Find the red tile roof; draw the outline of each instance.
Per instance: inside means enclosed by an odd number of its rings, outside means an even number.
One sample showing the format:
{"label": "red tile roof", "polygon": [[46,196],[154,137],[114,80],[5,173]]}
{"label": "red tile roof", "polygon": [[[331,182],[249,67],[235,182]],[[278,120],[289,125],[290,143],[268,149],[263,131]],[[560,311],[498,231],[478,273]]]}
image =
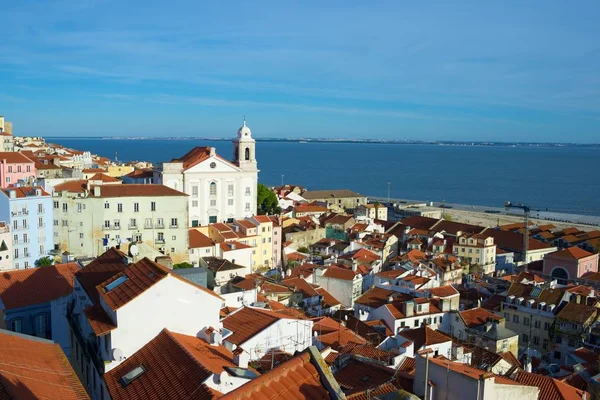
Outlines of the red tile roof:
{"label": "red tile roof", "polygon": [[321,266],[314,264],[306,263],[300,265],[292,270],[290,277],[301,277],[306,278],[313,274],[315,269],[320,267]]}
{"label": "red tile roof", "polygon": [[514,378],[514,382],[528,386],[537,386],[540,390],[538,400],[581,400],[585,393],[589,399],[588,393],[567,384],[556,379],[546,376],[530,373],[523,371],[518,371]]}
{"label": "red tile roof", "polygon": [[[210,158],[210,147],[195,147],[183,156],[179,158],[173,159],[170,161],[173,163],[179,162],[183,163],[183,169],[187,170],[200,163]],[[217,155],[216,155],[219,159],[233,166],[233,164],[228,161]]]}
{"label": "red tile roof", "polygon": [[114,182],[122,182],[118,179],[110,176],[103,173],[97,173],[88,179],[91,181],[99,181],[107,183]]}
{"label": "red tile roof", "polygon": [[394,370],[375,363],[360,361],[356,359],[352,359],[347,365],[333,375],[342,388],[346,389],[348,394],[376,387],[391,380],[394,375]]}
{"label": "red tile roof", "polygon": [[66,191],[72,193],[82,193],[86,190],[88,190],[88,180],[70,180],[57,185],[53,188],[55,193]]}
{"label": "red tile roof", "polygon": [[450,285],[445,285],[447,286],[442,286],[434,288],[426,289],[424,289],[424,291],[429,293],[430,294],[434,297],[451,297],[449,296],[459,295],[459,293],[454,287]]}
{"label": "red tile roof", "polygon": [[[311,362],[311,358],[309,353],[306,352],[297,356],[235,390],[223,396],[220,400],[255,399],[269,399],[302,400],[306,399],[315,400],[330,400],[330,394],[321,381],[320,374],[316,367]],[[323,359],[319,359],[314,362],[322,366]]]}
{"label": "red tile roof", "polygon": [[336,267],[330,266],[332,267],[327,268],[323,274],[323,276],[329,278],[345,280],[354,280],[358,273],[358,272],[347,269]]}
{"label": "red tile roof", "polygon": [[83,311],[87,319],[90,326],[94,332],[96,336],[102,336],[108,333],[117,328],[116,324],[112,321],[110,317],[104,310],[100,305],[91,305],[86,308]]}
{"label": "red tile roof", "polygon": [[315,290],[319,293],[319,294],[323,296],[323,302],[326,307],[333,307],[341,304],[339,300],[338,300],[334,297],[327,291],[323,288],[319,288]]}
{"label": "red tile roof", "polygon": [[569,259],[576,259],[576,260],[588,257],[594,255],[589,252],[578,247],[571,247],[566,249],[552,253],[548,254],[547,256],[557,257]]}
{"label": "red tile roof", "polygon": [[90,298],[94,303],[98,304],[99,294],[95,287],[124,270],[127,266],[127,259],[124,253],[114,248],[108,250],[82,269],[77,272],[75,276]]}
{"label": "red tile roof", "polygon": [[18,152],[0,152],[0,161],[6,161],[6,163],[11,164],[18,164],[33,163],[33,161],[27,157],[25,155]]}
{"label": "red tile roof", "polygon": [[5,331],[0,331],[0,399],[36,399],[59,400],[78,400],[89,399],[88,395],[77,377],[65,355],[58,344],[45,340]]}
{"label": "red tile roof", "polygon": [[42,196],[50,196],[43,188],[39,186],[33,187],[13,187],[2,189],[0,189],[8,198],[10,195],[10,191],[14,191],[17,198],[23,198],[31,196],[35,196],[35,189],[39,189]]}
{"label": "red tile roof", "polygon": [[22,270],[9,271],[0,273],[0,298],[6,309],[11,309],[29,306],[48,302],[71,294],[74,286],[74,276],[80,269],[78,263],[59,264],[52,266],[34,268]]}
{"label": "red tile roof", "polygon": [[461,316],[467,327],[471,328],[485,324],[489,319],[497,321],[500,321],[502,318],[481,307],[472,309],[459,312]]}
{"label": "red tile roof", "polygon": [[225,340],[239,346],[258,334],[276,322],[282,319],[296,319],[286,315],[263,309],[248,307],[242,307],[229,315],[222,320],[223,326],[234,333]]}
{"label": "red tile roof", "polygon": [[100,185],[100,198],[131,197],[180,196],[188,196],[188,195],[163,185],[153,184],[124,184],[120,185]]}
{"label": "red tile roof", "polygon": [[570,302],[565,305],[556,316],[557,319],[583,324],[593,317],[596,318],[600,312],[598,308],[584,304],[572,303]]}
{"label": "red tile roof", "polygon": [[291,277],[293,278],[288,278],[282,281],[282,283],[300,292],[303,296],[303,298],[308,298],[312,297],[319,296],[319,294],[316,289],[312,286],[305,280],[303,278],[299,278]]}
{"label": "red tile roof", "polygon": [[366,390],[361,392],[357,392],[346,397],[349,400],[369,400],[381,398],[380,396],[385,395],[389,393],[394,393],[398,391],[398,388],[391,383],[385,383],[375,388]]}
{"label": "red tile roof", "polygon": [[431,329],[427,326],[422,326],[418,328],[401,331],[399,335],[413,342],[415,346],[414,347],[415,352],[419,350],[424,346],[429,346],[442,343],[450,342],[453,340],[443,333],[439,331]]}
{"label": "red tile roof", "polygon": [[[210,399],[219,397],[202,382],[214,375],[225,371],[224,367],[235,367],[232,358],[232,353],[223,346],[212,346],[198,338],[175,333],[165,329],[120,365],[105,374],[104,378],[111,397],[115,400],[124,399],[132,400],[153,399],[167,400],[172,399]],[[141,365],[147,370],[125,387],[119,381],[122,377],[136,367]]]}
{"label": "red tile roof", "polygon": [[189,248],[201,248],[214,246],[215,242],[201,232],[196,229],[191,228],[193,229],[189,229]]}

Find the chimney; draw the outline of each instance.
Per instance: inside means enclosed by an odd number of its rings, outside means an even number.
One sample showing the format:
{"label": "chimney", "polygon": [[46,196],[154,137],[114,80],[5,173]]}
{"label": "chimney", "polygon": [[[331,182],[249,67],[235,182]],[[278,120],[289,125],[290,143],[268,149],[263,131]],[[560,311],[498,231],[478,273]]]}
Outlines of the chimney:
{"label": "chimney", "polygon": [[249,358],[249,354],[240,347],[237,347],[233,352],[233,360],[236,365],[240,368],[244,369],[248,368]]}
{"label": "chimney", "polygon": [[99,185],[95,185],[97,186],[94,186],[94,196],[96,197],[100,197],[101,195],[101,187]]}
{"label": "chimney", "polygon": [[388,295],[387,302],[388,304],[393,302],[393,298],[394,299],[392,295],[390,295],[389,297]]}
{"label": "chimney", "polygon": [[213,157],[216,155],[216,149],[213,147],[208,148],[210,149],[210,156]]}
{"label": "chimney", "polygon": [[236,245],[233,243],[232,242],[229,246],[231,250],[235,250],[236,249]]}
{"label": "chimney", "polygon": [[414,301],[410,300],[411,301],[405,301],[403,304],[403,312],[406,317],[410,317],[414,316],[414,308],[415,304]]}
{"label": "chimney", "polygon": [[358,264],[356,260],[353,260],[352,263],[352,271],[356,272],[357,270]]}
{"label": "chimney", "polygon": [[16,191],[14,190],[10,190],[9,193],[9,197],[13,199],[16,198]]}

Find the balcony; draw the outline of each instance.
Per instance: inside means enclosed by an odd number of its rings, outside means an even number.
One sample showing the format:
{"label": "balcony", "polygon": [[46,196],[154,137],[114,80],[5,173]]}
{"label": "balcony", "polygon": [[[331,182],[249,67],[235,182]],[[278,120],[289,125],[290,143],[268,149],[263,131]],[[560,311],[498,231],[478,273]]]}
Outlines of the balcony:
{"label": "balcony", "polygon": [[155,241],[155,243],[160,244],[165,244],[165,242],[164,238],[156,238]]}
{"label": "balcony", "polygon": [[144,229],[153,229],[153,228],[152,224],[145,224],[144,227]]}
{"label": "balcony", "polygon": [[165,227],[164,223],[157,223],[155,227],[157,229],[164,229]]}
{"label": "balcony", "polygon": [[107,225],[103,226],[102,230],[105,231],[111,230],[111,226],[105,226]]}
{"label": "balcony", "polygon": [[129,230],[137,230],[138,228],[137,224],[131,225],[133,224],[129,224],[128,227]]}
{"label": "balcony", "polygon": [[113,225],[113,230],[119,230],[121,229],[120,225]]}
{"label": "balcony", "polygon": [[179,227],[176,223],[176,225],[170,225],[169,228],[172,229],[177,229]]}

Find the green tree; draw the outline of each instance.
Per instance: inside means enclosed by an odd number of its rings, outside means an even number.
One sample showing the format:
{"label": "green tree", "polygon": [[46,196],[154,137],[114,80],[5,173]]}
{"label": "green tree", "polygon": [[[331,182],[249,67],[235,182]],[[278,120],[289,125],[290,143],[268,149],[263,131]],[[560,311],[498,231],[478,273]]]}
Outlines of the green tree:
{"label": "green tree", "polygon": [[277,197],[273,191],[263,184],[259,183],[257,189],[257,212],[259,215],[272,214],[281,214],[281,209],[278,205],[278,201]]}
{"label": "green tree", "polygon": [[45,256],[35,261],[35,265],[38,267],[42,267],[49,266],[53,265],[54,261],[51,257],[47,256]]}
{"label": "green tree", "polygon": [[182,262],[182,263],[175,264],[173,265],[173,269],[182,269],[193,268],[193,265],[190,263],[186,262]]}
{"label": "green tree", "polygon": [[310,253],[310,249],[308,247],[304,246],[302,247],[300,247],[296,250],[300,253],[308,254]]}

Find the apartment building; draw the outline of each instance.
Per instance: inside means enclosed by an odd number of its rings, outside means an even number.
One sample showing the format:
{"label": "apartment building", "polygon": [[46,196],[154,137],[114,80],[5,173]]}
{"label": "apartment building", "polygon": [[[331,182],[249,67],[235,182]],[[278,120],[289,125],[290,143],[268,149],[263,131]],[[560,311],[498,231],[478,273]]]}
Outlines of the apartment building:
{"label": "apartment building", "polygon": [[12,248],[12,242],[10,228],[9,223],[2,221],[0,224],[0,272],[9,270],[13,269],[12,256],[13,255]]}
{"label": "apartment building", "polygon": [[34,267],[37,260],[48,255],[53,243],[52,228],[52,197],[40,187],[15,187],[0,190],[0,221],[6,221],[11,228],[13,251],[11,255],[13,268],[18,269]]}
{"label": "apartment building", "polygon": [[177,263],[188,260],[188,237],[187,224],[188,218],[187,195],[162,185],[145,185],[141,184],[121,185],[90,185],[87,180],[65,182],[55,187],[53,198],[54,218],[53,222],[54,232],[54,246],[56,250],[65,251],[77,256],[95,256],[102,253],[106,248],[124,243],[135,243],[147,245],[169,256]]}
{"label": "apartment building", "polygon": [[37,172],[34,161],[22,154],[17,152],[0,152],[0,188],[5,188],[15,186],[16,184],[25,185],[29,184],[30,185],[34,184],[37,176]]}
{"label": "apartment building", "polygon": [[496,246],[494,243],[494,238],[483,234],[474,234],[458,232],[458,238],[453,247],[453,251],[455,255],[468,260],[471,265],[477,265],[483,268],[485,274],[493,273],[495,269],[496,251]]}

